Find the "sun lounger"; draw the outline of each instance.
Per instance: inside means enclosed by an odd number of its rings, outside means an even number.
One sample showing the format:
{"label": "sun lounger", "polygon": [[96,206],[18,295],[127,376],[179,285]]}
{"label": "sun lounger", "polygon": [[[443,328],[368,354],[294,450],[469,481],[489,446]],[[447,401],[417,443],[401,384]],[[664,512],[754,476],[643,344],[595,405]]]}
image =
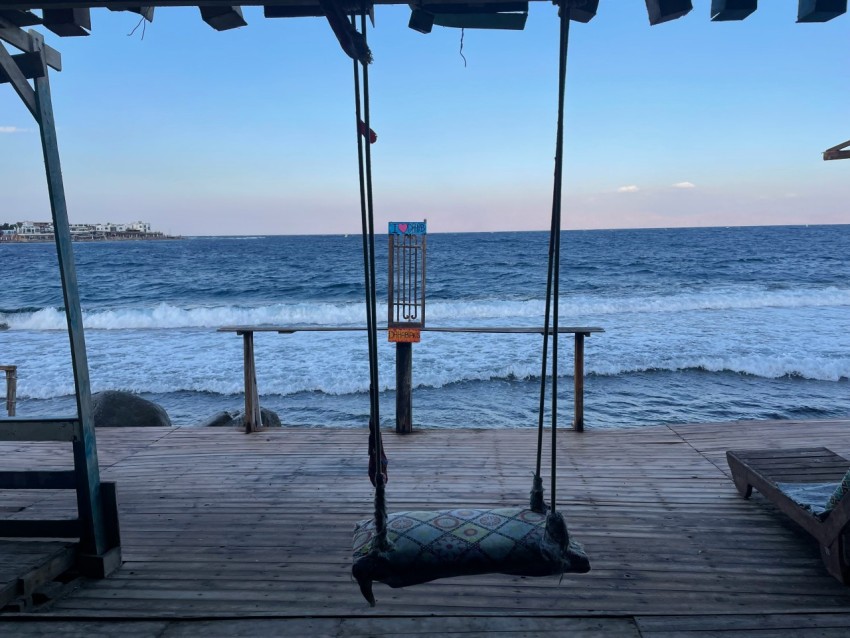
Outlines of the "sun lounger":
{"label": "sun lounger", "polygon": [[850,583],[850,497],[847,493],[850,486],[850,461],[826,448],[816,448],[727,451],[727,458],[736,487],[744,498],[748,498],[754,488],[818,541],[824,563],[830,574],[846,585]]}

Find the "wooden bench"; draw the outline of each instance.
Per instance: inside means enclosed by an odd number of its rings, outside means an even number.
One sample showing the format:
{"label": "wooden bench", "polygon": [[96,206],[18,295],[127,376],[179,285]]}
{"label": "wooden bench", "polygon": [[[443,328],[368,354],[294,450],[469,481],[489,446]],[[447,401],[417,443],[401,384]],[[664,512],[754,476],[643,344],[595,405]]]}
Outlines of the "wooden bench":
{"label": "wooden bench", "polygon": [[819,544],[823,561],[829,573],[844,584],[850,584],[850,494],[844,496],[832,510],[825,514],[818,515],[807,509],[789,496],[787,483],[801,486],[841,482],[850,469],[850,461],[825,447],[811,448],[727,451],[727,460],[737,489],[744,498],[748,498],[754,488],[808,533],[816,539]]}

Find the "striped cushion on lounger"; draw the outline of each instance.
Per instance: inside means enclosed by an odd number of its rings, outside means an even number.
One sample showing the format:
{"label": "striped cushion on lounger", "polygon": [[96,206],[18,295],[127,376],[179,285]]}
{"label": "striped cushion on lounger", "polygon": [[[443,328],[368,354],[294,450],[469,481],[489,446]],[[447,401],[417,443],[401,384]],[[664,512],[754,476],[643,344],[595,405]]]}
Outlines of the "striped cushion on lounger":
{"label": "striped cushion on lounger", "polygon": [[537,576],[590,571],[589,561],[580,545],[570,539],[560,513],[548,517],[524,508],[500,508],[491,510],[471,509],[456,509],[440,511],[413,511],[390,514],[386,523],[391,549],[382,553],[374,549],[375,525],[372,519],[356,523],[353,547],[353,574],[370,604],[375,605],[371,586],[372,580],[382,582],[394,588],[417,584],[445,577],[490,573]]}

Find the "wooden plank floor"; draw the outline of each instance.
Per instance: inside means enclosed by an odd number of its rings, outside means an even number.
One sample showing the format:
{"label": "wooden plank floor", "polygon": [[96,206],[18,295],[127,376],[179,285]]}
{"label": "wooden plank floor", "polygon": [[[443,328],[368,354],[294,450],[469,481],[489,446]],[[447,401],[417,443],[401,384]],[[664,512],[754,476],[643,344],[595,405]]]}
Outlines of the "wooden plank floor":
{"label": "wooden plank floor", "polygon": [[[825,446],[850,456],[850,421],[784,422],[691,425],[559,433],[558,505],[566,514],[571,533],[585,545],[593,565],[590,574],[535,579],[495,575],[455,578],[396,591],[376,583],[377,609],[369,609],[350,577],[350,541],[354,522],[370,515],[372,491],[366,476],[366,434],[351,430],[285,429],[249,435],[230,429],[195,428],[99,430],[98,441],[103,479],[117,481],[125,564],[107,580],[89,582],[25,621],[5,616],[0,633],[12,626],[22,636],[56,631],[58,621],[125,623],[129,635],[190,635],[192,630],[212,635],[265,635],[257,623],[289,623],[292,635],[397,635],[402,633],[546,635],[559,633],[661,636],[719,632],[729,635],[763,627],[762,635],[789,635],[815,627],[822,636],[850,634],[850,590],[825,574],[816,545],[757,494],[748,502],[737,496],[723,456],[728,448]],[[462,430],[432,429],[405,436],[385,436],[390,465],[389,510],[525,504],[530,487],[536,437],[533,430]],[[62,446],[2,444],[0,450],[6,469],[66,468],[71,456]],[[3,516],[54,518],[74,511],[67,494],[8,496],[32,499],[24,510]],[[91,635],[99,635],[90,625],[70,625]],[[217,629],[200,629],[214,617]]]}

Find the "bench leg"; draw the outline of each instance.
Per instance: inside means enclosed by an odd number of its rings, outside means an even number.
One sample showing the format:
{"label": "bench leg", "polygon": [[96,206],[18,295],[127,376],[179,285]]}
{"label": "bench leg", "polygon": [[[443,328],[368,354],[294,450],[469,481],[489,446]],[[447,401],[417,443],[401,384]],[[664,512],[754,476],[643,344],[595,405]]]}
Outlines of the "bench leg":
{"label": "bench leg", "polygon": [[750,485],[745,477],[733,472],[733,477],[734,483],[740,495],[744,498],[749,498],[752,494],[752,485]]}
{"label": "bench leg", "polygon": [[850,561],[848,561],[848,534],[845,533],[840,535],[833,543],[827,546],[821,546],[821,557],[828,572],[843,584],[850,585]]}

